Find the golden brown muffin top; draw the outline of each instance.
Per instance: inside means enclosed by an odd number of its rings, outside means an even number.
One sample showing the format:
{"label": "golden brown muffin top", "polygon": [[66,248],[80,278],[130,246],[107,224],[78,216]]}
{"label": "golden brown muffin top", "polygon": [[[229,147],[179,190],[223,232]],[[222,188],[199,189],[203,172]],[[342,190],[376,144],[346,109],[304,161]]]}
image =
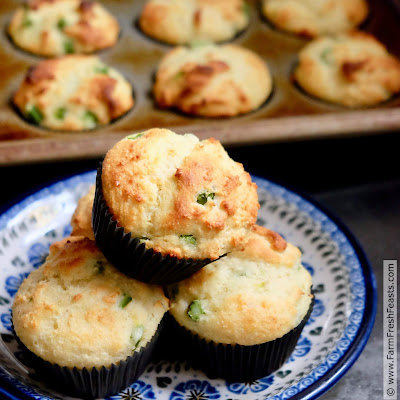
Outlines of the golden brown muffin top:
{"label": "golden brown muffin top", "polygon": [[351,107],[357,107],[373,105],[388,99],[394,94],[400,92],[400,61],[388,52],[384,45],[371,35],[364,32],[356,31],[336,36],[314,39],[299,52],[299,63],[294,73],[294,78],[305,91],[321,99]]}
{"label": "golden brown muffin top", "polygon": [[233,161],[216,139],[200,141],[193,134],[178,135],[166,129],[152,129],[146,132],[123,139],[108,151],[103,164],[102,185],[105,200],[119,226],[145,242],[147,247],[162,253],[179,257],[204,259],[208,258],[215,259],[233,249],[244,237],[246,230],[255,223],[259,206],[256,187],[242,165]]}
{"label": "golden brown muffin top", "polygon": [[299,325],[309,310],[312,297],[311,292],[311,276],[301,264],[301,254],[297,247],[285,242],[277,233],[261,227],[256,227],[248,236],[243,250],[233,252],[222,258],[206,266],[189,278],[168,288],[171,298],[171,308],[170,312],[180,325],[203,338],[218,343],[248,345],[261,344],[281,337]]}
{"label": "golden brown muffin top", "polygon": [[243,0],[150,0],[145,5],[140,15],[139,24],[144,33],[158,40],[172,44],[187,44],[196,40],[205,40],[213,42],[219,42],[232,39],[235,35],[244,29],[249,24],[249,13],[247,3]]}
{"label": "golden brown muffin top", "polygon": [[166,108],[173,107],[189,114],[210,117],[229,117],[249,112],[259,107],[266,101],[272,90],[272,79],[266,64],[257,54],[245,48],[235,45],[216,45],[204,44],[193,47],[179,47],[172,50],[162,59],[158,68],[154,88],[155,99],[160,107]]}
{"label": "golden brown muffin top", "polygon": [[52,245],[46,262],[27,277],[18,290],[12,309],[15,332],[28,349],[44,360],[63,366],[80,368],[109,367],[112,363],[117,364],[147,344],[154,335],[161,320],[169,305],[161,287],[142,283],[123,275],[108,262],[96,246],[95,242],[83,237],[70,237]]}
{"label": "golden brown muffin top", "polygon": [[364,21],[368,14],[368,3],[364,0],[263,0],[262,9],[264,16],[276,26],[280,29],[305,37],[313,37],[325,35],[333,35],[352,30]]}
{"label": "golden brown muffin top", "polygon": [[95,191],[95,185],[92,185],[87,193],[81,198],[79,200],[76,208],[71,219],[72,231],[70,236],[83,236],[88,238],[94,241],[94,235],[91,222],[92,218],[92,211],[94,199]]}
{"label": "golden brown muffin top", "polygon": [[35,123],[48,128],[60,130],[79,130],[90,129],[100,125],[105,125],[127,112],[134,104],[131,85],[119,72],[103,63],[97,56],[72,55],[43,61],[28,70],[25,79],[13,97],[14,104],[18,107],[22,114]]}
{"label": "golden brown muffin top", "polygon": [[27,51],[44,56],[57,56],[74,53],[89,53],[112,46],[117,42],[120,28],[118,22],[104,7],[97,2],[86,0],[28,0],[26,4],[19,7],[15,13],[8,27],[8,32],[15,44]]}

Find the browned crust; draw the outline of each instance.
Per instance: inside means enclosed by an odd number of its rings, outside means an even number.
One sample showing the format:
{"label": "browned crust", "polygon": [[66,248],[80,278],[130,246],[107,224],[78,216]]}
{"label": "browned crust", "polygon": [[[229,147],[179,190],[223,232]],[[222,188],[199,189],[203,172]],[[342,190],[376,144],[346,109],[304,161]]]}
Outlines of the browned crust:
{"label": "browned crust", "polygon": [[[183,228],[195,218],[209,231],[221,231],[226,227],[227,219],[236,216],[240,209],[244,208],[247,218],[246,226],[251,226],[255,223],[259,206],[258,202],[251,198],[245,207],[238,199],[240,190],[252,195],[256,194],[256,185],[252,182],[249,174],[245,172],[241,164],[235,163],[238,168],[235,174],[225,169],[221,171],[222,165],[210,163],[206,156],[210,152],[214,152],[214,157],[223,150],[220,142],[211,137],[187,158],[175,174],[178,190],[175,199],[174,212],[166,218],[165,224],[173,229],[178,227]],[[203,206],[193,205],[193,200],[202,189],[212,183],[218,188],[217,197],[221,199],[220,208],[211,213],[206,211]]]}
{"label": "browned crust", "polygon": [[104,48],[112,46],[115,43],[116,39],[108,35],[102,30],[97,27],[93,26],[91,22],[91,8],[83,13],[82,14],[81,19],[74,25],[64,28],[64,33],[82,43],[88,46],[92,46],[95,48]]}
{"label": "browned crust", "polygon": [[278,233],[266,228],[261,226],[256,225],[252,227],[252,231],[257,234],[264,237],[270,242],[272,249],[279,252],[283,252],[287,247],[287,243]]}
{"label": "browned crust", "polygon": [[42,5],[48,4],[51,4],[57,2],[57,0],[29,0],[27,4],[30,10],[35,10],[39,9]]}
{"label": "browned crust", "polygon": [[25,79],[26,83],[30,85],[35,85],[39,83],[44,80],[52,80],[56,77],[55,76],[53,72],[53,63],[42,63],[35,66],[33,66],[29,68]]}
{"label": "browned crust", "polygon": [[71,236],[84,236],[94,240],[94,235],[91,222],[93,202],[94,202],[95,186],[94,184],[90,189],[87,194],[82,197],[78,202],[77,206],[73,214],[71,219],[71,223],[72,229]]}
{"label": "browned crust", "polygon": [[89,0],[81,0],[80,4],[78,9],[83,13],[87,13],[92,11],[95,4],[93,1]]}
{"label": "browned crust", "polygon": [[56,71],[58,60],[56,59],[52,59],[48,60],[45,60],[33,67],[29,68],[26,76],[23,82],[19,88],[14,94],[13,99],[14,104],[23,111],[27,103],[34,97],[42,95],[48,90],[49,86],[56,77]]}
{"label": "browned crust", "polygon": [[197,9],[193,16],[193,22],[195,26],[199,26],[201,22],[202,15],[202,11],[201,9]]}
{"label": "browned crust", "polygon": [[[168,87],[164,89],[160,88],[155,90],[159,93],[157,100],[160,107],[167,108],[173,106],[178,106],[178,108],[185,98],[193,96],[201,92],[211,81],[216,75],[229,71],[230,69],[229,65],[223,61],[217,60],[211,60],[204,64],[195,64],[191,62],[184,65],[182,69],[182,76],[176,86],[172,91]],[[217,97],[215,98],[201,98],[200,101],[190,104],[190,108],[183,110],[192,114],[196,114],[200,109],[209,104],[224,104],[224,101],[223,101]],[[240,92],[239,97],[246,100],[247,98],[243,92],[239,90]],[[237,88],[233,81],[231,87]]]}
{"label": "browned crust", "polygon": [[346,79],[350,81],[354,81],[355,79],[354,75],[361,69],[363,68],[367,61],[368,60],[361,60],[363,61],[349,62],[344,62],[341,67],[342,72]]}
{"label": "browned crust", "polygon": [[257,54],[239,46],[231,45],[222,45],[220,46],[206,46],[199,49],[188,50],[183,47],[179,47],[169,52],[160,63],[156,76],[153,92],[158,105],[162,108],[175,108],[188,114],[210,117],[230,117],[241,114],[247,113],[259,107],[267,98],[272,88],[271,78],[268,68],[265,63]]}
{"label": "browned crust", "polygon": [[[76,237],[75,239],[67,238],[61,241],[52,244],[49,249],[51,254],[58,253],[58,262],[57,266],[64,274],[68,274],[73,273],[74,269],[81,267],[87,257],[88,253],[95,255],[99,252],[95,241],[93,241],[88,238]],[[71,257],[71,254],[75,254],[75,257]],[[81,250],[84,249],[84,252]]]}
{"label": "browned crust", "polygon": [[109,111],[109,114],[112,119],[114,119],[121,115],[121,105],[118,98],[115,95],[114,90],[118,82],[113,78],[106,76],[98,76],[93,79],[92,80],[93,96],[106,104]]}
{"label": "browned crust", "polygon": [[391,93],[398,93],[400,90],[400,61],[389,54],[383,57],[369,57],[363,60],[356,62],[346,62],[342,64],[341,69],[344,76],[350,82],[357,82],[357,80],[369,80],[372,82],[379,82],[385,89]]}
{"label": "browned crust", "polygon": [[[183,82],[179,90],[175,95],[176,98],[181,98],[189,96],[199,92],[206,86],[208,85],[215,75],[228,71],[230,69],[229,65],[222,61],[213,60],[205,64],[198,64],[188,63],[184,65],[182,70],[183,76]],[[165,107],[171,106],[171,103],[168,99],[169,95],[161,95],[160,100],[160,106]]]}
{"label": "browned crust", "polygon": [[245,241],[245,245],[238,248],[236,255],[244,259],[255,260],[261,260],[264,262],[278,266],[285,266],[291,268],[300,263],[301,259],[301,253],[299,249],[291,244],[286,242],[279,234],[267,228],[255,225],[247,236]]}

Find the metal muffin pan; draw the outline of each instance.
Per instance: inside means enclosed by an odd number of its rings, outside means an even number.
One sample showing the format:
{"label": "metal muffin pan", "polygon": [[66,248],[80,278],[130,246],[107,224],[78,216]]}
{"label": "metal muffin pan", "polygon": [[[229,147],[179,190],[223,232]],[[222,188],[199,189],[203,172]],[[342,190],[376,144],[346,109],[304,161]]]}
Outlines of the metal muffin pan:
{"label": "metal muffin pan", "polygon": [[[118,69],[132,84],[135,97],[135,107],[124,116],[107,126],[88,131],[70,133],[53,131],[34,126],[22,119],[11,103],[12,96],[23,79],[28,68],[44,59],[23,51],[14,46],[6,32],[8,24],[15,9],[23,1],[11,0],[1,0],[0,5],[0,24],[2,31],[0,38],[0,165],[79,158],[88,158],[101,156],[117,141],[129,133],[155,127],[168,127],[179,133],[192,132],[203,138],[213,136],[227,146],[328,137],[336,137],[348,135],[389,132],[400,128],[400,96],[372,108],[353,110],[321,101],[305,94],[292,82],[291,75],[297,60],[297,52],[309,41],[276,29],[261,16],[259,0],[250,0],[251,20],[249,27],[230,42],[252,49],[260,55],[269,66],[274,82],[274,91],[266,103],[256,111],[239,117],[216,119],[191,117],[171,110],[158,109],[152,97],[154,75],[160,60],[172,47],[149,38],[138,29],[137,19],[146,0],[108,0],[101,1],[118,19],[122,29],[118,43],[114,47],[98,52],[99,57],[106,63]],[[370,0],[370,16],[360,28],[373,34],[386,45],[393,54],[400,57],[399,25],[400,13],[391,0]]]}

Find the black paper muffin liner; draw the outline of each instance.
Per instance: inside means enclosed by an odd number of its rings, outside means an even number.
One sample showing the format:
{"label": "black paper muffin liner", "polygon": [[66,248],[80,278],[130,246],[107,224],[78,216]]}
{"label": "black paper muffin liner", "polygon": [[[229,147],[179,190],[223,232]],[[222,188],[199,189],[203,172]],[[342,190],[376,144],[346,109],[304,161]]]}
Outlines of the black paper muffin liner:
{"label": "black paper muffin liner", "polygon": [[146,249],[145,244],[140,242],[139,238],[132,237],[131,233],[126,233],[123,227],[120,227],[111,214],[103,196],[101,176],[102,172],[102,163],[100,163],[97,171],[95,196],[92,215],[92,225],[96,242],[98,246],[109,261],[124,274],[140,281],[147,283],[165,285],[171,284],[186,279],[212,261],[209,259],[203,259],[179,258],[169,255],[163,256],[162,254],[151,249]]}
{"label": "black paper muffin liner", "polygon": [[167,318],[169,329],[174,331],[169,333],[170,337],[174,337],[175,344],[179,344],[180,352],[174,356],[180,359],[186,358],[192,366],[197,369],[201,369],[210,379],[222,378],[230,382],[250,382],[269,375],[281,367],[293,351],[304,327],[310,316],[314,305],[314,298],[306,315],[298,326],[293,329],[282,337],[266,343],[251,346],[222,344],[207,340],[198,336],[182,326],[169,314]]}
{"label": "black paper muffin liner", "polygon": [[29,366],[33,369],[39,378],[46,382],[49,386],[62,393],[67,395],[90,399],[101,398],[114,395],[129,386],[139,378],[153,358],[153,354],[159,337],[164,324],[165,317],[160,323],[156,332],[150,342],[125,360],[120,361],[118,365],[113,364],[108,368],[104,366],[99,369],[94,367],[90,369],[83,368],[83,369],[64,367],[46,361],[33,353],[24,345],[15,332],[13,324],[12,330],[24,354],[24,358]]}

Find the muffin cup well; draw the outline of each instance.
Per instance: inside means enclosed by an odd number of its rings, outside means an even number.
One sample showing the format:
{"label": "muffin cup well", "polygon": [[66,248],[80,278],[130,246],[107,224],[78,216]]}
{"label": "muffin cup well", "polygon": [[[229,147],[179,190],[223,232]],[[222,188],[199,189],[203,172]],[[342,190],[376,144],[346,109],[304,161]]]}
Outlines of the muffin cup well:
{"label": "muffin cup well", "polygon": [[146,283],[159,284],[168,285],[183,280],[187,278],[211,262],[210,258],[204,259],[179,258],[168,255],[164,256],[160,253],[146,248],[145,244],[140,242],[139,238],[132,237],[131,233],[126,233],[123,227],[119,226],[111,214],[103,196],[101,176],[102,172],[102,163],[100,163],[97,172],[95,197],[93,206],[92,223],[95,238],[98,246],[109,261],[123,273],[133,278]]}
{"label": "muffin cup well", "polygon": [[222,378],[230,382],[251,382],[260,378],[267,376],[281,367],[293,351],[304,327],[311,314],[315,300],[312,300],[308,312],[299,325],[286,334],[282,337],[266,343],[251,346],[223,344],[207,340],[198,336],[179,324],[172,316],[168,316],[168,321],[169,329],[173,329],[174,333],[170,332],[170,336],[175,338],[176,343],[180,343],[182,354],[190,363],[195,368],[203,370],[210,379]]}
{"label": "muffin cup well", "polygon": [[56,390],[68,395],[91,399],[107,397],[118,393],[136,381],[146,368],[149,363],[153,358],[153,354],[165,320],[161,320],[157,330],[150,342],[138,352],[136,352],[125,360],[120,361],[118,365],[113,364],[108,368],[104,366],[99,369],[94,367],[90,369],[83,368],[83,369],[64,367],[46,361],[33,353],[24,345],[16,334],[13,327],[13,332],[24,354],[27,363],[36,373],[38,377],[42,379],[50,386]]}

